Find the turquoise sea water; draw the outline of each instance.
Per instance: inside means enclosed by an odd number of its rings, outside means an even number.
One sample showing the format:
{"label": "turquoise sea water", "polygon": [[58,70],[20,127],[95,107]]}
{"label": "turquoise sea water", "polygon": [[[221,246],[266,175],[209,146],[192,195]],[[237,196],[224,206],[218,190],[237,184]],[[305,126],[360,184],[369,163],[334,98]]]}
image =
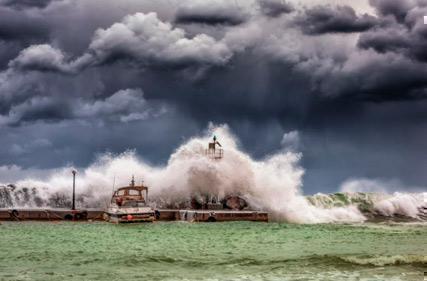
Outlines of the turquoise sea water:
{"label": "turquoise sea water", "polygon": [[416,224],[304,225],[241,222],[225,223],[207,223],[159,222],[151,224],[116,225],[98,222],[93,223],[51,222],[4,222],[0,227],[0,280],[223,280],[415,280],[424,280],[423,274],[427,269],[427,225]]}

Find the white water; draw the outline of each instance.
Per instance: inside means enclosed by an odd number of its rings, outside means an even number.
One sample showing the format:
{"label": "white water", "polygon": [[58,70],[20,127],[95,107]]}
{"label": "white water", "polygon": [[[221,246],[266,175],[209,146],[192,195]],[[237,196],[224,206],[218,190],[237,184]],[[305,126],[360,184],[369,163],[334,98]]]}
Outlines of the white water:
{"label": "white water", "polygon": [[[86,206],[106,206],[112,192],[114,182],[116,187],[128,185],[130,179],[133,174],[138,184],[143,178],[144,184],[150,187],[149,194],[150,200],[158,206],[177,207],[188,201],[193,196],[198,197],[207,194],[223,197],[230,194],[237,194],[244,197],[253,208],[270,211],[274,220],[303,223],[346,222],[360,222],[366,219],[355,205],[326,208],[310,204],[302,194],[302,178],[304,171],[299,162],[302,155],[286,148],[260,161],[256,161],[240,150],[236,139],[226,125],[216,127],[211,126],[203,136],[195,137],[180,146],[171,156],[167,164],[162,167],[154,167],[147,164],[144,160],[137,157],[135,152],[130,151],[117,155],[105,154],[87,168],[78,172],[76,184],[76,191],[83,200]],[[16,182],[17,187],[36,187],[38,196],[46,202],[53,194],[69,194],[71,189],[71,166],[56,171],[45,180],[30,178]],[[204,155],[205,148],[213,135],[217,136],[224,149],[224,158],[220,160],[212,160]],[[414,208],[402,207],[397,203],[388,198],[378,204],[379,208],[386,214],[394,214],[396,210],[413,215],[418,205],[414,203]],[[23,205],[27,208],[35,203],[30,200],[14,200],[14,206]]]}
{"label": "white water", "polygon": [[419,220],[427,220],[427,192],[413,193],[409,193],[395,192],[391,194],[385,193],[346,192],[345,193],[331,194],[317,194],[309,198],[312,204],[321,208],[330,208],[340,206],[359,206],[372,215],[379,215],[387,217],[394,217],[398,215]]}
{"label": "white water", "polygon": [[387,198],[375,203],[374,207],[376,211],[385,216],[392,216],[397,214],[414,218],[418,217],[420,213],[419,209],[422,207],[427,207],[427,192],[416,194],[410,194],[395,192],[391,197]]}

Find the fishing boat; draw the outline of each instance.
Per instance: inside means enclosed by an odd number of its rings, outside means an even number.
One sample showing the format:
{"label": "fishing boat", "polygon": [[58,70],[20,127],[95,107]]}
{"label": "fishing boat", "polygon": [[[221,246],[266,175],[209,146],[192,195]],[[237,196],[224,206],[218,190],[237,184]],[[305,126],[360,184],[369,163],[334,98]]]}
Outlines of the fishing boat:
{"label": "fishing boat", "polygon": [[104,220],[114,223],[122,223],[145,222],[153,222],[155,219],[155,210],[148,205],[148,187],[143,185],[135,185],[134,177],[133,176],[130,185],[125,187],[122,187],[114,191],[110,204],[110,205],[104,214]]}

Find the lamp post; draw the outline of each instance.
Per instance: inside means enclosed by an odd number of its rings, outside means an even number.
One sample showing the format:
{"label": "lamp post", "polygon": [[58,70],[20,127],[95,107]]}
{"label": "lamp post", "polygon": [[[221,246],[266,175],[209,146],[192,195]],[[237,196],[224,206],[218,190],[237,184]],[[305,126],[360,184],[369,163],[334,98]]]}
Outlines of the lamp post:
{"label": "lamp post", "polygon": [[77,172],[76,170],[72,170],[73,178],[73,187],[72,202],[72,210],[75,210],[75,176]]}

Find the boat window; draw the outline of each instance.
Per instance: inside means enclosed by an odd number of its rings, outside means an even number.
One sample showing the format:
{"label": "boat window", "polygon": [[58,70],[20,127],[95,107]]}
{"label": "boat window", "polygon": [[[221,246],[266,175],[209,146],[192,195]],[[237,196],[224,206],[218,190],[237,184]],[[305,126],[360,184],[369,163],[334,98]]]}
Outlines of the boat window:
{"label": "boat window", "polygon": [[140,191],[138,190],[130,189],[129,191],[129,195],[132,196],[139,196],[140,195]]}
{"label": "boat window", "polygon": [[117,195],[122,196],[125,194],[125,190],[119,190],[117,193]]}
{"label": "boat window", "polygon": [[128,207],[145,207],[146,205],[144,201],[126,201],[123,206]]}

